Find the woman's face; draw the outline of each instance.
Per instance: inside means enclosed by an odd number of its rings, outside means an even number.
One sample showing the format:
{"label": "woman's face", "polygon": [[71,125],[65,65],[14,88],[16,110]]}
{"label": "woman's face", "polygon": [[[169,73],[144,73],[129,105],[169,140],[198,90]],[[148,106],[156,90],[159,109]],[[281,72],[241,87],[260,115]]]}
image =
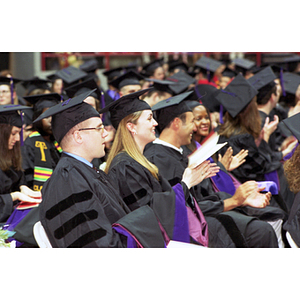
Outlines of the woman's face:
{"label": "woman's face", "polygon": [[56,79],[53,84],[53,92],[60,94],[61,94],[63,87],[63,80],[61,79]]}
{"label": "woman's face", "polygon": [[11,150],[12,150],[17,141],[20,141],[20,136],[21,128],[14,126],[13,125],[12,129],[8,142],[8,149]]}
{"label": "woman's face", "polygon": [[196,130],[195,134],[199,135],[200,136],[205,137],[209,134],[210,128],[210,119],[205,107],[201,105],[196,107],[193,110],[194,118],[194,122],[196,126]]}
{"label": "woman's face", "polygon": [[[50,135],[52,134],[52,126],[51,122],[52,118],[50,115],[49,117],[42,119],[42,124],[44,132],[45,132]],[[44,112],[50,108],[44,108],[43,111]]]}
{"label": "woman's face", "polygon": [[155,128],[158,124],[153,117],[152,111],[150,110],[144,110],[138,120],[136,125],[134,126],[135,128],[135,132],[134,137],[136,141],[140,144],[144,146],[150,142],[154,141],[156,137],[155,136]]}

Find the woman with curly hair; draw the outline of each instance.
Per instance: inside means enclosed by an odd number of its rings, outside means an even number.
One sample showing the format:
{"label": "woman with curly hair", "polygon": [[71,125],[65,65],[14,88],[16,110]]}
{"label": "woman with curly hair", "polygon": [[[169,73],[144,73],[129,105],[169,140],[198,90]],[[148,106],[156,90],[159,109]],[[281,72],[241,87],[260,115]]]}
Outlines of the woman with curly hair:
{"label": "woman with curly hair", "polygon": [[[284,163],[284,170],[287,181],[290,189],[295,195],[294,201],[290,211],[288,219],[283,226],[284,229],[289,232],[292,238],[299,248],[300,246],[300,229],[299,231],[300,223],[300,175],[299,171],[300,165],[300,148],[298,145],[291,158]],[[288,127],[288,128],[297,139],[299,142],[300,138],[299,126],[300,120],[300,112],[292,117],[286,119],[280,122]]]}

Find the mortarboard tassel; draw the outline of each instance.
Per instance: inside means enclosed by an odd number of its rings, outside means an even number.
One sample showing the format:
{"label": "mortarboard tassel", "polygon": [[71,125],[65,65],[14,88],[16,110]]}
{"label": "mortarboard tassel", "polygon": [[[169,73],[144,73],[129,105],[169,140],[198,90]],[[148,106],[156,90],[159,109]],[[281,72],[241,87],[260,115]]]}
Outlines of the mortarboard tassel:
{"label": "mortarboard tassel", "polygon": [[223,106],[224,105],[220,104],[220,108],[219,119],[220,124],[221,124],[225,123],[223,121]]}

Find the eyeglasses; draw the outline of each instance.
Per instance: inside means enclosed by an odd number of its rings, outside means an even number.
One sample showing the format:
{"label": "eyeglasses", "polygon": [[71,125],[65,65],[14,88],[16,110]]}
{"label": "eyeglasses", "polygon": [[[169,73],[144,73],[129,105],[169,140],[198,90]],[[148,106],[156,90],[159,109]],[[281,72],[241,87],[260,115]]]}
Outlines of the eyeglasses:
{"label": "eyeglasses", "polygon": [[94,130],[103,132],[104,130],[104,125],[103,124],[98,127],[92,128],[81,128],[77,130],[79,131],[90,130]]}

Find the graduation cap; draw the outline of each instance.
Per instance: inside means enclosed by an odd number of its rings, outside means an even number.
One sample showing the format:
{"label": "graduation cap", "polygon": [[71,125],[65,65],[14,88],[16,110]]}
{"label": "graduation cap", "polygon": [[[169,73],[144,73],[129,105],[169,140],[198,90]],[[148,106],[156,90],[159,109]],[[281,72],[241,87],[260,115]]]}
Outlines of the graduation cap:
{"label": "graduation cap", "polygon": [[65,89],[65,91],[69,97],[73,97],[83,93],[86,92],[94,90],[94,92],[89,96],[91,96],[99,100],[101,99],[102,92],[96,83],[95,80],[91,79],[89,79],[82,82],[72,85]]}
{"label": "graduation cap", "polygon": [[284,132],[286,132],[285,129],[288,129],[289,132],[291,132],[291,135],[295,136],[300,143],[300,113],[298,113],[294,115],[281,121],[278,125],[279,128]]}
{"label": "graduation cap", "polygon": [[271,87],[275,86],[275,82],[274,81],[276,78],[276,76],[270,66],[268,66],[260,71],[250,78],[248,80],[251,85],[256,89],[259,90],[264,87],[270,84],[273,86]]}
{"label": "graduation cap", "polygon": [[50,84],[51,80],[42,79],[37,76],[35,76],[30,79],[24,80],[22,81],[21,86],[22,84],[27,91],[27,94],[29,94],[36,89],[40,89],[49,90],[50,92],[50,88],[48,84],[49,82]]}
{"label": "graduation cap", "polygon": [[61,79],[57,74],[57,72],[54,73],[47,76],[45,77],[48,79],[52,82],[53,82],[57,79]]}
{"label": "graduation cap", "polygon": [[172,95],[174,94],[173,90],[170,89],[170,86],[177,84],[173,81],[167,80],[162,80],[151,78],[145,78],[146,81],[151,81],[152,83],[151,88],[152,86],[154,90],[163,91],[161,92],[166,92]]}
{"label": "graduation cap", "polygon": [[200,59],[196,61],[195,66],[198,67],[203,70],[211,72],[215,72],[222,64],[223,63],[219,61],[205,56],[204,54]]}
{"label": "graduation cap", "polygon": [[81,70],[88,73],[91,72],[95,72],[98,68],[98,61],[95,59],[92,59],[88,60],[81,65],[80,66],[80,70]]}
{"label": "graduation cap", "polygon": [[175,84],[169,86],[169,87],[173,92],[173,94],[179,94],[187,90],[192,83],[193,85],[196,81],[196,79],[186,73],[182,71],[180,71],[167,78],[166,79],[166,80],[174,82]]}
{"label": "graduation cap", "polygon": [[140,85],[140,80],[144,79],[144,77],[138,73],[134,71],[129,71],[122,75],[111,81],[110,84],[119,90],[123,87],[129,85]]}
{"label": "graduation cap", "polygon": [[63,80],[63,82],[69,86],[70,85],[76,83],[81,79],[87,76],[87,73],[82,70],[79,69],[72,66],[69,66],[69,67],[62,69],[56,72],[56,75]]}
{"label": "graduation cap", "polygon": [[29,110],[33,109],[27,106],[17,105],[0,105],[0,124],[8,124],[12,126],[17,126],[15,127],[21,128],[20,139],[20,143],[22,147],[23,145],[23,114],[22,110]]}
{"label": "graduation cap", "polygon": [[22,119],[22,115],[19,112],[19,111],[31,109],[31,108],[27,106],[17,105],[0,105],[0,123],[3,124],[8,124],[12,126],[16,126],[17,127],[22,128],[23,123]]}
{"label": "graduation cap", "polygon": [[95,117],[100,117],[99,113],[89,104],[84,102],[84,101],[94,90],[87,92],[83,93],[73,98],[69,98],[69,99],[54,106],[50,108],[43,113],[35,120],[32,122],[34,123],[39,121],[52,115],[52,131],[54,136],[59,144],[63,138],[68,132],[71,129],[76,125],[90,118]]}
{"label": "graduation cap", "polygon": [[162,58],[154,60],[149,63],[148,63],[143,66],[142,73],[146,75],[147,76],[151,76],[154,70],[155,70],[163,65],[163,60],[165,59]]}
{"label": "graduation cap", "polygon": [[0,85],[8,85],[10,87],[11,95],[11,104],[13,104],[14,103],[13,94],[15,84],[22,82],[22,80],[20,79],[15,78],[11,77],[4,76],[0,76]]}
{"label": "graduation cap", "polygon": [[232,78],[237,76],[238,75],[238,71],[237,73],[236,71],[231,69],[227,67],[223,70],[222,75],[222,76]]}
{"label": "graduation cap", "polygon": [[257,103],[261,105],[261,101],[266,95],[276,84],[274,80],[276,79],[276,76],[270,66],[268,66],[257,73],[253,76],[248,79],[248,81],[257,91],[258,89],[257,99]]}
{"label": "graduation cap", "polygon": [[181,71],[187,72],[189,68],[188,65],[183,62],[181,62],[178,60],[173,60],[168,62],[169,68],[169,72],[173,72],[176,69],[183,70]]}
{"label": "graduation cap", "polygon": [[45,108],[48,108],[53,106],[61,102],[62,96],[57,93],[47,93],[49,94],[44,94],[29,96],[24,96],[23,98],[27,101],[33,105],[34,112],[35,111],[39,111]]}
{"label": "graduation cap", "polygon": [[161,101],[156,104],[152,107],[152,111],[155,112],[156,116],[156,120],[158,123],[158,128],[160,132],[163,131],[166,126],[175,118],[184,113],[192,110],[184,100],[188,100],[193,91],[189,91]]}
{"label": "graduation cap", "polygon": [[23,80],[17,78],[4,76],[0,76],[0,85],[8,85],[10,86],[13,81],[13,84],[16,84],[22,82]]}
{"label": "graduation cap", "polygon": [[199,84],[195,86],[195,92],[199,100],[199,98],[201,98],[201,102],[211,111],[209,112],[215,112],[220,110],[220,105],[219,101],[215,97],[219,90],[216,87],[209,84]]}
{"label": "graduation cap", "polygon": [[256,64],[256,63],[248,59],[242,58],[236,58],[231,61],[233,62],[235,66],[235,70],[244,74],[247,72],[245,71],[251,71],[252,69]]}
{"label": "graduation cap", "polygon": [[151,87],[147,89],[142,90],[129,94],[128,94],[111,103],[103,109],[101,109],[99,113],[105,113],[109,111],[110,111],[110,119],[112,124],[115,129],[117,129],[119,124],[123,118],[124,119],[127,116],[135,112],[140,111],[151,109],[147,102],[144,101],[139,99],[139,96],[149,91],[151,91]]}
{"label": "graduation cap", "polygon": [[225,108],[231,116],[233,118],[235,118],[251,101],[258,93],[258,91],[244,78],[242,74],[238,74],[224,90],[219,90],[215,97]]}
{"label": "graduation cap", "polygon": [[103,72],[103,75],[107,77],[107,80],[109,84],[110,82],[123,74],[124,74],[124,68],[122,67],[117,67],[119,68],[110,69]]}
{"label": "graduation cap", "polygon": [[286,72],[282,75],[282,81],[283,88],[285,91],[285,92],[295,95],[296,92],[300,83],[300,76],[294,73]]}

